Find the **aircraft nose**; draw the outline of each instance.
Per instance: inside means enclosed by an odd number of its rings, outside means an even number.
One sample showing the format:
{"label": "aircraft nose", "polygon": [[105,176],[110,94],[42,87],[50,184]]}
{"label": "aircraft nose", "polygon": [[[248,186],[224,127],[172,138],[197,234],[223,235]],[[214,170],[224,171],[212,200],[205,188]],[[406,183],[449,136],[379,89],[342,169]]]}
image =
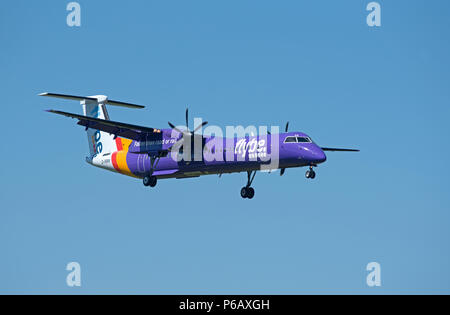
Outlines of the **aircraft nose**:
{"label": "aircraft nose", "polygon": [[315,164],[317,164],[322,163],[326,161],[326,156],[322,149],[321,149],[318,147],[313,147],[315,148],[310,148],[306,149],[306,154],[305,158],[311,162]]}
{"label": "aircraft nose", "polygon": [[324,152],[319,147],[318,150],[316,152],[316,158],[315,156],[316,161],[314,162],[318,163],[322,163],[326,161],[326,156]]}

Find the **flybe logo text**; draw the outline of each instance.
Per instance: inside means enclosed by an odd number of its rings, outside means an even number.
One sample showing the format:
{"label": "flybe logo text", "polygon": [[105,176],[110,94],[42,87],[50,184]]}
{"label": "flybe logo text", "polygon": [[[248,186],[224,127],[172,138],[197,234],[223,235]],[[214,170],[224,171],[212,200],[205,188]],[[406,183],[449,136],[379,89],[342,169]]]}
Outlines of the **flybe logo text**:
{"label": "flybe logo text", "polygon": [[[92,142],[94,154],[94,157],[102,152],[103,148],[102,142],[100,141],[101,139],[101,133],[98,129],[92,136]],[[90,112],[90,116],[95,118],[99,118],[100,114],[100,110],[99,106],[94,106]]]}
{"label": "flybe logo text", "polygon": [[244,158],[248,151],[249,155],[249,158],[259,158],[266,157],[267,153],[266,139],[260,139],[259,141],[255,138],[254,138],[248,142],[247,143],[247,139],[242,139],[237,142],[235,148],[235,154],[240,154]]}

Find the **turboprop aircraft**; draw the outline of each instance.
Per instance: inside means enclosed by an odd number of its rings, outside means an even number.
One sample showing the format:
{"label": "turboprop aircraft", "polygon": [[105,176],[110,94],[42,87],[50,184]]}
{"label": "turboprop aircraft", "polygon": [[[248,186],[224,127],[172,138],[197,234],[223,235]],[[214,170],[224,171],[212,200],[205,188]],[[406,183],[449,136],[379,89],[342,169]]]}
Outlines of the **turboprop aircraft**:
{"label": "turboprop aircraft", "polygon": [[360,150],[324,147],[320,147],[305,133],[288,131],[289,121],[286,125],[284,133],[273,134],[269,133],[257,136],[253,134],[229,138],[204,135],[195,133],[208,123],[203,122],[193,130],[189,130],[188,118],[188,110],[186,110],[186,125],[180,128],[169,122],[169,129],[160,129],[136,125],[110,120],[106,105],[141,109],[145,106],[110,100],[105,95],[83,96],[49,93],[41,93],[42,96],[81,101],[83,115],[48,109],[49,112],[77,119],[79,124],[86,129],[90,153],[86,160],[91,165],[133,177],[142,179],[145,186],[155,187],[159,179],[174,178],[190,178],[204,175],[243,172],[247,172],[247,184],[239,191],[242,198],[253,199],[255,192],[251,186],[258,170],[280,169],[281,177],[287,168],[308,167],[305,176],[309,179],[314,179],[316,174],[313,168],[326,161],[325,151],[339,151],[356,152]]}

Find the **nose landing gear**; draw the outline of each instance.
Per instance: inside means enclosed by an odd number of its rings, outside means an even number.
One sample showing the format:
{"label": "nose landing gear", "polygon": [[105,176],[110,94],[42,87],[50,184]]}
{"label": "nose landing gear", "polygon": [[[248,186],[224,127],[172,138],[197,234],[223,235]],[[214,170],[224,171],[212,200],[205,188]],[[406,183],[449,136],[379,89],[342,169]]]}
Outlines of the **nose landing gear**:
{"label": "nose landing gear", "polygon": [[310,165],[310,169],[306,171],[305,176],[306,178],[310,179],[314,179],[316,176],[315,170],[314,172],[312,165],[311,167]]}
{"label": "nose landing gear", "polygon": [[247,171],[248,177],[247,185],[246,186],[242,188],[240,193],[241,197],[245,199],[245,198],[252,199],[254,196],[255,192],[253,188],[251,187],[250,187],[256,174],[256,171]]}

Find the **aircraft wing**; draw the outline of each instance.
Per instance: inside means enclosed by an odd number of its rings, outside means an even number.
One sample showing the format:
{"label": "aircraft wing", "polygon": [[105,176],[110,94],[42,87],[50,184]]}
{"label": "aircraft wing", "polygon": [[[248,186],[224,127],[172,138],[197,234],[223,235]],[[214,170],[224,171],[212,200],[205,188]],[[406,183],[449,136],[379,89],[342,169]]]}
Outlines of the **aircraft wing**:
{"label": "aircraft wing", "polygon": [[53,113],[69,117],[78,119],[78,125],[85,126],[83,127],[99,130],[113,134],[117,136],[134,140],[141,140],[146,134],[160,133],[161,131],[157,129],[135,125],[114,121],[95,118],[56,110],[47,110],[47,112]]}

